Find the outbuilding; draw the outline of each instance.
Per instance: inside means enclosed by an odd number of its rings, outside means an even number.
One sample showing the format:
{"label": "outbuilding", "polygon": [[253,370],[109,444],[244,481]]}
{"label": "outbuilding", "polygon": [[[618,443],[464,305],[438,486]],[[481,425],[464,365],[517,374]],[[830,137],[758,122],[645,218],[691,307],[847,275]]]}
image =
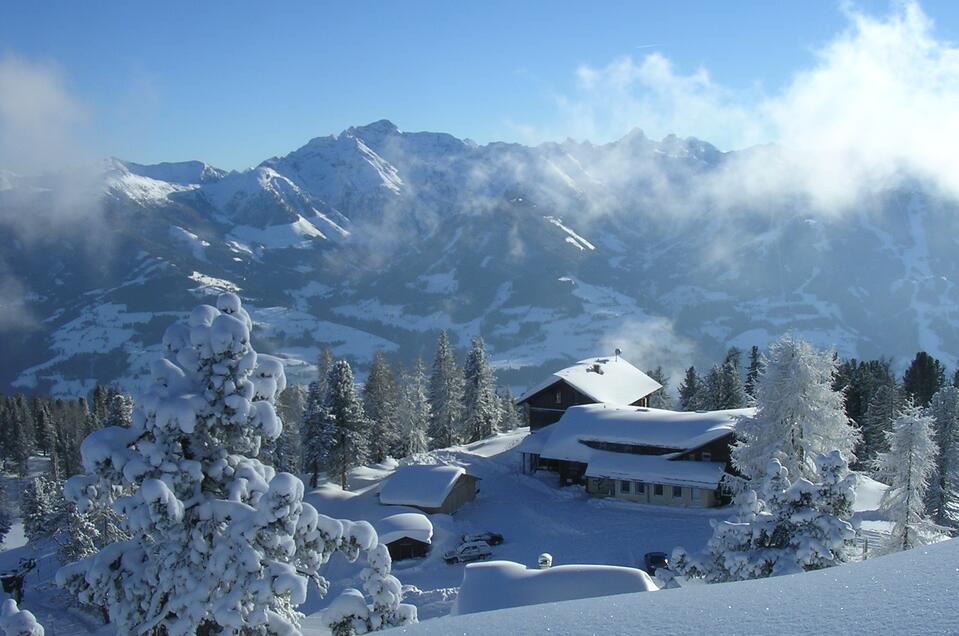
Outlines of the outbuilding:
{"label": "outbuilding", "polygon": [[418,513],[401,513],[386,517],[376,524],[379,541],[387,547],[391,557],[395,561],[426,556],[429,551],[433,534],[433,525],[426,515]]}
{"label": "outbuilding", "polygon": [[414,507],[428,514],[442,513],[452,514],[466,503],[474,499],[477,492],[477,477],[467,474],[463,467],[447,465],[432,465],[412,464],[397,469],[382,485],[379,494],[380,503],[386,505],[398,505]]}

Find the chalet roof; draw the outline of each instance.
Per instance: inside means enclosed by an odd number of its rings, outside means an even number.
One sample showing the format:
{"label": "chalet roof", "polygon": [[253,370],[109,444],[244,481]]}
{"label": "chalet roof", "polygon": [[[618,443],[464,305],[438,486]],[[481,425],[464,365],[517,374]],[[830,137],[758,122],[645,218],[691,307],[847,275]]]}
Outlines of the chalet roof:
{"label": "chalet roof", "polygon": [[431,465],[411,464],[397,469],[383,484],[379,493],[380,503],[390,505],[406,505],[424,508],[440,508],[459,478],[467,473],[462,467],[446,465]]}
{"label": "chalet roof", "polygon": [[571,366],[551,374],[547,379],[529,390],[517,400],[517,404],[561,380],[566,382],[596,402],[628,405],[660,389],[662,385],[657,382],[621,357],[611,356],[584,359]]}
{"label": "chalet roof", "polygon": [[586,463],[590,460],[593,449],[582,442],[588,441],[645,446],[674,451],[679,451],[697,447],[734,432],[738,418],[755,414],[755,409],[740,409],[705,412],[679,412],[640,407],[618,406],[604,403],[569,407],[558,422],[532,435],[548,434],[544,440],[535,442],[542,445],[539,454],[545,458]]}
{"label": "chalet roof", "polygon": [[613,452],[591,449],[586,476],[680,486],[704,487],[714,489],[718,487],[725,471],[725,465],[721,462],[689,461],[670,461],[670,455],[655,456]]}
{"label": "chalet roof", "polygon": [[386,517],[376,524],[376,528],[379,540],[382,544],[388,544],[404,538],[410,538],[427,544],[431,543],[433,532],[433,526],[428,517],[420,513],[401,513]]}

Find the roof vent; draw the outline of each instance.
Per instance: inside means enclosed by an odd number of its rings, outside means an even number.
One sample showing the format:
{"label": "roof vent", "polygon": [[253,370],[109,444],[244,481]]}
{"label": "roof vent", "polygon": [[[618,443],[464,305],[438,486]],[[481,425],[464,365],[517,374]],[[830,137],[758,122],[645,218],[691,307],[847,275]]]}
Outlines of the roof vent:
{"label": "roof vent", "polygon": [[590,370],[598,374],[603,374],[604,372],[600,363],[594,363],[591,368]]}

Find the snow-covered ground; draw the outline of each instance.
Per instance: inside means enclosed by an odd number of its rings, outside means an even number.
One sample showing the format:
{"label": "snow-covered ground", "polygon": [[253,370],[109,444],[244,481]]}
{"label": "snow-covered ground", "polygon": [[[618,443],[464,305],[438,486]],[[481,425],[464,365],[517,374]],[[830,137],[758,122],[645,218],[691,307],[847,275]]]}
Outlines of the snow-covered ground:
{"label": "snow-covered ground", "polygon": [[[641,567],[646,551],[667,551],[681,545],[693,551],[702,547],[711,534],[710,520],[727,518],[729,509],[698,510],[656,506],[600,499],[587,496],[581,487],[556,488],[556,475],[542,471],[535,476],[521,475],[517,445],[527,433],[525,428],[473,444],[435,451],[418,457],[416,461],[444,463],[464,467],[468,473],[479,477],[477,498],[452,515],[430,515],[434,530],[429,556],[395,563],[393,572],[409,587],[406,601],[417,605],[425,633],[446,633],[448,623],[431,620],[448,615],[463,579],[465,565],[447,565],[441,558],[442,553],[458,545],[461,534],[488,530],[503,534],[506,542],[493,548],[495,558],[535,567],[540,553],[552,553],[555,566],[570,564],[593,564]],[[96,619],[69,605],[66,596],[52,586],[52,578],[57,566],[51,544],[42,544],[39,550],[23,544],[14,527],[0,556],[0,570],[12,569],[21,558],[37,557],[38,569],[29,576],[22,608],[32,610],[53,634],[88,634],[99,628]],[[375,525],[385,517],[414,509],[380,504],[377,497],[380,483],[400,465],[391,460],[381,465],[356,469],[350,473],[350,491],[324,481],[306,497],[321,513],[334,517],[369,521]],[[310,634],[320,634],[318,612],[347,587],[359,587],[360,564],[351,564],[337,554],[322,572],[333,583],[328,597],[322,600],[313,592],[301,610],[306,613]],[[883,532],[886,524],[874,511],[884,486],[871,480],[862,480],[856,515],[870,525],[871,533]],[[593,601],[596,607],[629,607],[627,596],[614,601]],[[595,629],[583,628],[564,633],[601,632],[601,620]],[[674,591],[649,596],[674,598]],[[503,633],[516,633],[527,629],[523,627]]]}

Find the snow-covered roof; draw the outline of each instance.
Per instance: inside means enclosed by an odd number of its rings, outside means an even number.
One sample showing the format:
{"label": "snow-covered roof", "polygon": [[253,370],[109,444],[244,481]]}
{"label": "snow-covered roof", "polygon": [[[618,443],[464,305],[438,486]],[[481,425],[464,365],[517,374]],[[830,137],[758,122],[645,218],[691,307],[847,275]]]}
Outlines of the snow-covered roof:
{"label": "snow-covered roof", "polygon": [[613,356],[583,359],[571,366],[554,373],[541,383],[528,391],[516,401],[522,401],[557,382],[563,380],[596,402],[629,405],[659,389],[663,386],[621,357]]}
{"label": "snow-covered roof", "polygon": [[521,564],[508,561],[494,561],[470,564],[466,567],[461,587],[451,614],[466,614],[545,603],[635,592],[656,591],[657,587],[646,573],[638,569],[618,566],[600,565],[561,565],[542,570],[528,568]]}
{"label": "snow-covered roof", "polygon": [[720,462],[690,461],[670,461],[670,455],[654,456],[612,452],[592,449],[585,476],[679,486],[702,487],[713,489],[718,487],[726,466]]}
{"label": "snow-covered roof", "polygon": [[466,473],[462,467],[446,465],[426,465],[414,464],[400,467],[383,483],[379,495],[381,503],[389,505],[407,505],[425,508],[440,508],[458,479]]}
{"label": "snow-covered roof", "polygon": [[386,517],[376,524],[377,533],[381,543],[386,544],[405,538],[409,538],[429,544],[433,534],[433,525],[426,515],[419,513],[401,513]]}
{"label": "snow-covered roof", "polygon": [[[697,447],[733,432],[739,417],[754,415],[754,408],[703,412],[679,412],[640,407],[620,406],[605,404],[592,404],[570,407],[558,422],[548,427],[548,436],[542,443],[541,456],[552,459],[588,463],[593,450],[582,442],[590,441],[658,447],[663,449],[684,450]],[[536,434],[547,433],[546,429]]]}

